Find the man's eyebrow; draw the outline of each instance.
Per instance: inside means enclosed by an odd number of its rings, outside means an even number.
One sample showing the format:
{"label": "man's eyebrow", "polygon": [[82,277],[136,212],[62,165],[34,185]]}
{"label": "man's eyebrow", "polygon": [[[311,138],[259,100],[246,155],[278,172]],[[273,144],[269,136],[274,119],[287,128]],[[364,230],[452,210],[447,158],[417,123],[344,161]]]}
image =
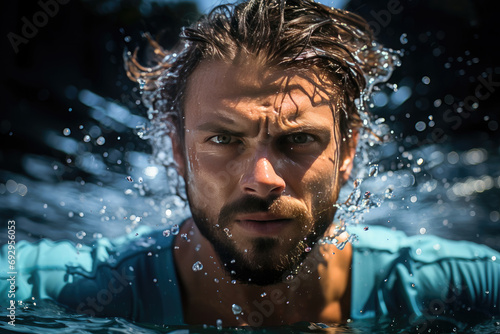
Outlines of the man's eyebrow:
{"label": "man's eyebrow", "polygon": [[198,125],[195,129],[202,130],[209,130],[216,127],[221,127],[225,125],[233,125],[236,123],[234,119],[227,117],[223,115],[217,115],[217,117],[215,120],[206,122]]}
{"label": "man's eyebrow", "polygon": [[220,119],[213,121],[204,123],[197,126],[196,130],[209,132],[214,133],[218,133],[231,135],[236,136],[243,136],[244,134],[243,132],[230,129],[228,126],[235,124],[234,120],[224,118]]}
{"label": "man's eyebrow", "polygon": [[299,125],[295,126],[287,126],[285,129],[286,132],[294,133],[295,132],[313,132],[311,133],[318,132],[330,132],[330,126],[322,125]]}

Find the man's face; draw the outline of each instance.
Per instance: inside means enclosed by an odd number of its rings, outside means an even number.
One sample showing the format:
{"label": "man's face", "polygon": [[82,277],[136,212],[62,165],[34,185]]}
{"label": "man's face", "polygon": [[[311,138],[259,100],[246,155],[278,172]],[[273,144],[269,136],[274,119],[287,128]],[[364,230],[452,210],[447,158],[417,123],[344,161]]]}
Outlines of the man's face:
{"label": "man's face", "polygon": [[178,164],[186,182],[188,198],[194,221],[201,232],[213,245],[226,269],[238,280],[263,285],[276,283],[287,273],[297,267],[333,220],[339,187],[339,169],[343,168],[340,159],[340,138],[328,95],[332,92],[317,84],[319,79],[311,73],[272,71],[254,64],[237,66],[218,61],[203,61],[189,78],[185,101],[185,141],[177,147]]}

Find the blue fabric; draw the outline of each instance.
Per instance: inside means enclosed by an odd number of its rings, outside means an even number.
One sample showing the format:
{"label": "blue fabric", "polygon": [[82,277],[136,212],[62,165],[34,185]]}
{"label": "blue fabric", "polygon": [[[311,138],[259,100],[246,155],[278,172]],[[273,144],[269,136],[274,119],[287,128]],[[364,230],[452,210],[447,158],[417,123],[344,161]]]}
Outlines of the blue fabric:
{"label": "blue fabric", "polygon": [[[100,239],[91,247],[76,248],[72,243],[65,241],[54,242],[46,240],[31,244],[23,241],[16,244],[16,286],[16,300],[51,299],[83,314],[94,316],[117,316],[149,323],[183,324],[183,316],[179,285],[176,275],[173,254],[173,244],[174,236],[166,237],[159,231],[144,227],[136,230],[131,235],[114,240]],[[8,307],[7,292],[9,288],[7,263],[7,250],[5,245],[0,254],[0,307]]]}
{"label": "blue fabric", "polygon": [[[91,247],[75,248],[73,244],[65,241],[55,242],[44,240],[34,244],[19,242],[16,246],[16,286],[16,300],[41,299],[52,299],[81,313],[96,316],[119,316],[143,322],[158,323],[173,325],[184,324],[179,284],[177,280],[173,254],[173,236],[164,237],[161,232],[142,227],[130,235],[113,241],[101,238]],[[499,315],[498,307],[500,300],[500,254],[485,246],[472,243],[451,241],[431,236],[407,237],[404,233],[372,225],[367,231],[356,227],[349,228],[350,233],[356,233],[358,240],[353,242],[351,319],[365,319],[387,315],[406,314],[414,320],[457,315],[461,311]],[[0,307],[8,307],[7,252],[5,245],[0,255]]]}
{"label": "blue fabric", "polygon": [[360,228],[349,228],[350,232],[356,234],[359,239],[353,243],[351,318],[362,319],[401,314],[409,316],[411,322],[416,323],[451,317],[466,321],[463,317],[470,317],[499,315],[500,297],[500,253],[486,246],[464,241],[453,241],[429,235],[407,237],[404,233],[377,226],[372,226],[366,231]]}

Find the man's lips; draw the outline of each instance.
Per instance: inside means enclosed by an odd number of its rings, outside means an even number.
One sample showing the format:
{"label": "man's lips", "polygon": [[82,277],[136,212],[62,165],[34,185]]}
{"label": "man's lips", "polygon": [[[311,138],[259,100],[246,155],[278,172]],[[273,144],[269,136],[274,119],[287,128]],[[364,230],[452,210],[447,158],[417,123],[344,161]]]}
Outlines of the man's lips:
{"label": "man's lips", "polygon": [[291,218],[273,215],[266,213],[254,213],[252,214],[247,214],[238,216],[235,220],[237,226],[241,227],[244,230],[251,235],[258,236],[269,236],[278,234],[287,226],[291,223],[293,219]]}
{"label": "man's lips", "polygon": [[275,215],[269,213],[263,212],[259,212],[257,213],[253,213],[249,214],[239,215],[236,217],[236,221],[250,221],[265,222],[281,220],[290,220],[291,218],[283,216]]}

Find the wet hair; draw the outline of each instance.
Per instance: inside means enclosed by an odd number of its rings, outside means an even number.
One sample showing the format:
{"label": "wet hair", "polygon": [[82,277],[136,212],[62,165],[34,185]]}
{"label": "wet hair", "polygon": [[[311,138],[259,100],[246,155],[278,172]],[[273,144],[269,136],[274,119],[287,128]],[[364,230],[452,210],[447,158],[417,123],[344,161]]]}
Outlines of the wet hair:
{"label": "wet hair", "polygon": [[387,80],[392,71],[394,58],[376,42],[367,22],[359,16],[347,11],[328,7],[310,0],[249,0],[243,3],[216,6],[209,14],[202,17],[195,23],[181,32],[179,44],[171,50],[165,50],[148,35],[149,41],[152,47],[156,65],[149,67],[141,66],[137,58],[137,52],[127,57],[126,66],[128,76],[139,83],[143,91],[143,101],[149,109],[148,114],[151,122],[150,135],[156,138],[175,131],[183,139],[183,108],[187,83],[190,76],[200,63],[206,60],[220,60],[231,63],[245,57],[258,59],[270,68],[314,71],[321,78],[326,77],[325,85],[330,85],[335,93],[329,95],[344,141],[348,142],[352,131],[364,126],[363,112],[364,98],[374,84]]}

